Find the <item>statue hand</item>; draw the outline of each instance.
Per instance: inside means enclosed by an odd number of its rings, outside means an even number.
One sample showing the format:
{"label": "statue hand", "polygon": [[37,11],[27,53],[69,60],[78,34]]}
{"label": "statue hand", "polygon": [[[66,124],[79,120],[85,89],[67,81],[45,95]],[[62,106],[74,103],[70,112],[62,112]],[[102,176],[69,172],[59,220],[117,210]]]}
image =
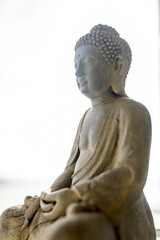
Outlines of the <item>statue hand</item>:
{"label": "statue hand", "polygon": [[36,213],[38,211],[40,204],[40,198],[38,196],[30,197],[32,196],[27,196],[24,201],[24,206],[28,207],[27,208],[25,212],[24,217],[25,217],[24,222],[21,228],[21,231],[28,226],[30,221]]}
{"label": "statue hand", "polygon": [[53,192],[48,193],[44,192],[41,193],[41,207],[44,212],[44,217],[48,220],[54,220],[64,215],[68,206],[73,202],[77,202],[77,201],[81,200],[78,195],[74,192],[74,190],[67,188],[66,188]]}
{"label": "statue hand", "polygon": [[46,193],[47,194],[51,193],[51,188],[48,189],[43,191],[42,192],[40,198],[40,205],[41,209],[45,212],[51,211],[53,207],[53,204],[55,203],[51,202],[45,201],[44,202],[43,197]]}

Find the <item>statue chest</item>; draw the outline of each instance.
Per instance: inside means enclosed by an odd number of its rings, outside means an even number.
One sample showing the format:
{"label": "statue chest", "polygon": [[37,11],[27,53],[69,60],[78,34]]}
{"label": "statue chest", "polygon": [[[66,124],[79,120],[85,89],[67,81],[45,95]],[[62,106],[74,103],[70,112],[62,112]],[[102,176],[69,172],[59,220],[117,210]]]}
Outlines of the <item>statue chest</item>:
{"label": "statue chest", "polygon": [[88,151],[92,153],[92,150],[93,152],[97,143],[97,141],[99,137],[100,132],[104,121],[105,116],[105,112],[103,111],[94,112],[96,111],[90,111],[86,116],[83,123],[81,132],[80,136],[80,140],[79,145],[80,151]]}
{"label": "statue chest", "polygon": [[[109,166],[110,163],[111,165],[111,155],[112,155],[116,140],[117,136],[117,116],[115,113],[115,111],[107,108],[107,109],[103,107],[103,109],[101,109],[97,112],[91,111],[87,112],[87,114],[85,117],[81,127],[79,142],[79,147],[80,153],[75,165],[74,174],[78,173],[83,174],[86,170],[86,166],[89,170],[90,164],[97,160],[101,154],[107,156],[105,159],[105,163],[103,162],[104,163],[99,162],[100,166],[99,167],[102,171],[103,166]],[[94,161],[89,161],[92,159]],[[106,161],[107,158],[108,164]],[[88,178],[88,175],[85,176]]]}

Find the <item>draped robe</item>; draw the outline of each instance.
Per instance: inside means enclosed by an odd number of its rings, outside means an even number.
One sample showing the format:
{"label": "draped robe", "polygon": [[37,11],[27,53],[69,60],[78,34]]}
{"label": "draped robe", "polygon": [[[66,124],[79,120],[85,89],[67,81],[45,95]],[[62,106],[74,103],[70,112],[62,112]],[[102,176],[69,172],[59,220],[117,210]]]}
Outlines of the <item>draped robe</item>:
{"label": "draped robe", "polygon": [[147,177],[149,160],[151,137],[151,123],[150,116],[146,108],[141,104],[133,100],[126,98],[120,98],[115,101],[106,105],[104,109],[106,117],[104,119],[96,146],[90,158],[82,167],[75,172],[75,165],[78,160],[80,136],[86,113],[80,123],[75,141],[70,158],[67,165],[66,169],[73,168],[72,181],[72,188],[80,193],[83,199],[87,204],[96,206],[110,221],[117,230],[121,240],[156,240],[154,225],[151,212],[143,192],[143,188]]}
{"label": "draped robe", "polygon": [[[117,235],[117,240],[156,240],[154,225],[151,212],[143,192],[143,188],[146,180],[148,171],[151,136],[151,122],[149,114],[146,108],[141,104],[127,98],[118,98],[114,101],[109,103],[104,106],[105,115],[96,143],[95,148],[88,160],[78,168],[76,166],[79,160],[80,153],[79,144],[85,118],[88,110],[84,115],[80,122],[69,160],[64,171],[57,180],[53,183],[52,188],[53,191],[67,187],[70,187],[82,196],[82,201],[87,206],[96,209],[104,215],[112,225]],[[31,221],[29,226],[22,231],[21,236],[21,240],[34,239],[34,233],[36,229],[39,231],[45,229],[46,225],[55,224],[51,221],[46,223],[41,209],[39,209]]]}

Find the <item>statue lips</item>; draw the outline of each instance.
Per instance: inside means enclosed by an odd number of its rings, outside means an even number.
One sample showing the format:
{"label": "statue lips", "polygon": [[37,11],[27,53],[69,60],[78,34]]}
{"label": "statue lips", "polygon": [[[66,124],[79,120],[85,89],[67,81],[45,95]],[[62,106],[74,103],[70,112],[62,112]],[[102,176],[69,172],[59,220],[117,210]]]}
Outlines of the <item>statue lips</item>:
{"label": "statue lips", "polygon": [[87,82],[82,83],[84,84],[80,84],[80,88],[81,88],[87,85]]}
{"label": "statue lips", "polygon": [[88,83],[84,78],[78,77],[77,81],[80,88],[81,88],[87,85]]}

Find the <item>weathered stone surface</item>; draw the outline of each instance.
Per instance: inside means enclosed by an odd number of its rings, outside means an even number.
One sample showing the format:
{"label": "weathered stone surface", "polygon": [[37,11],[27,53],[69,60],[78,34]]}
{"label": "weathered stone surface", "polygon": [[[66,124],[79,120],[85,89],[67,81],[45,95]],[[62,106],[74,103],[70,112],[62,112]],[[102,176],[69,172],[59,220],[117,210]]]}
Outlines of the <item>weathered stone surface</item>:
{"label": "weathered stone surface", "polygon": [[150,116],[146,108],[141,104],[129,98],[125,93],[125,80],[131,64],[131,51],[127,42],[120,37],[116,30],[105,25],[97,25],[92,29],[90,33],[84,36],[76,43],[75,54],[75,63],[77,84],[80,91],[91,100],[92,107],[86,111],[80,122],[69,160],[64,171],[57,179],[48,190],[42,192],[40,197],[26,197],[25,201],[23,206],[16,206],[8,209],[1,215],[0,222],[0,240],[68,240],[90,240],[88,239],[97,240],[156,240],[155,230],[151,212],[143,192],[143,188],[147,177],[149,159],[151,136],[151,123]]}

